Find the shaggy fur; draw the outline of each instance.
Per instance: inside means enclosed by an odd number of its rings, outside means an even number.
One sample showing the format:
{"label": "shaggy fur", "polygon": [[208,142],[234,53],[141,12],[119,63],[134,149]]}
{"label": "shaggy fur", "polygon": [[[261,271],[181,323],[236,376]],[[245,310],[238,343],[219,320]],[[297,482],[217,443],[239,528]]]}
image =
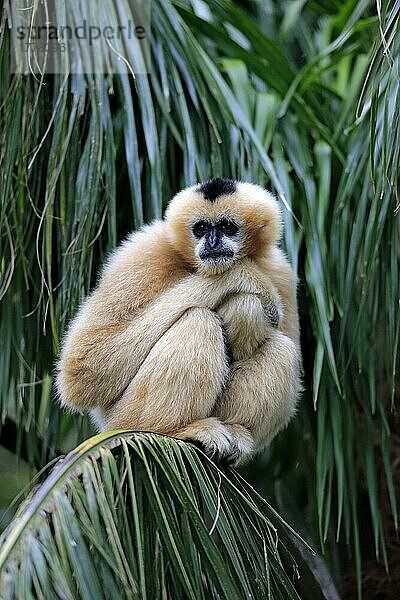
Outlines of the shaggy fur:
{"label": "shaggy fur", "polygon": [[[296,297],[296,280],[287,259],[277,245],[281,234],[281,217],[277,203],[269,193],[257,186],[240,182],[229,185],[220,182],[184,189],[172,199],[163,221],[157,221],[130,236],[112,255],[105,266],[97,288],[82,304],[64,339],[58,367],[57,385],[62,404],[78,410],[90,410],[100,429],[126,428],[164,433],[186,440],[196,440],[211,457],[229,462],[241,462],[266,445],[294,414],[300,386],[299,370],[300,366],[299,332]],[[233,262],[222,266],[203,263],[197,253],[192,227],[199,220],[218,222],[223,218],[234,221],[241,230]],[[216,196],[211,203],[204,193]]]}

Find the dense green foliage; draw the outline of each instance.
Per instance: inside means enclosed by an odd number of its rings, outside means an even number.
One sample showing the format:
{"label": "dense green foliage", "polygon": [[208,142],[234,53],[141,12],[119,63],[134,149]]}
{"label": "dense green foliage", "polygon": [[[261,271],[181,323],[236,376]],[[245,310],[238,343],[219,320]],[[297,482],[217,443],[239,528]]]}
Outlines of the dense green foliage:
{"label": "dense green foliage", "polygon": [[[284,208],[286,251],[299,276],[305,390],[299,417],[246,474],[299,527],[325,544],[329,562],[336,574],[355,568],[360,584],[363,560],[376,556],[386,563],[384,518],[397,527],[396,493],[391,472],[393,449],[400,321],[399,298],[399,112],[399,2],[345,1],[235,3],[229,0],[154,0],[152,6],[152,68],[149,76],[105,75],[34,78],[9,74],[7,12],[3,6],[0,48],[0,167],[1,171],[0,240],[1,313],[0,402],[3,426],[0,442],[11,450],[20,450],[27,462],[39,468],[60,450],[70,449],[90,432],[86,421],[59,414],[50,380],[62,333],[80,299],[92,285],[103,256],[132,228],[161,215],[169,198],[183,186],[213,176],[229,176],[260,183],[276,192]],[[381,496],[389,498],[388,514],[382,514]],[[361,524],[373,533],[360,540]],[[17,424],[16,449],[11,441]],[[112,10],[112,1],[103,4]]]}

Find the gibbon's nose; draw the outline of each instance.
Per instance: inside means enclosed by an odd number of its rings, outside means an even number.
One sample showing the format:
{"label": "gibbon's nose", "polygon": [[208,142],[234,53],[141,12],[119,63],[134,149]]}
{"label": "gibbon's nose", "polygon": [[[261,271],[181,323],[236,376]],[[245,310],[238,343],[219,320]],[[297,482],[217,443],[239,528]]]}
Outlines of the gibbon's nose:
{"label": "gibbon's nose", "polygon": [[215,230],[217,229],[212,228],[208,236],[208,240],[207,241],[210,248],[214,249],[218,246],[219,242],[219,236],[217,231]]}

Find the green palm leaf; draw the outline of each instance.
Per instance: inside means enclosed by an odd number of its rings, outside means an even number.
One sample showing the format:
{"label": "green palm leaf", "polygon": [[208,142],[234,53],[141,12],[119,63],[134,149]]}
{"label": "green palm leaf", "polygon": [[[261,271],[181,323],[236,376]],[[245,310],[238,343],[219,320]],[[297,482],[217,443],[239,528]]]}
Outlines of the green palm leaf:
{"label": "green palm leaf", "polygon": [[[89,439],[59,462],[47,479],[22,505],[14,522],[3,535],[0,551],[1,598],[25,599],[29,597],[50,598],[193,598],[322,598],[319,586],[294,542],[298,536],[233,470],[223,472],[191,445],[165,437],[139,433],[111,432]],[[303,543],[303,552],[313,552]]]}

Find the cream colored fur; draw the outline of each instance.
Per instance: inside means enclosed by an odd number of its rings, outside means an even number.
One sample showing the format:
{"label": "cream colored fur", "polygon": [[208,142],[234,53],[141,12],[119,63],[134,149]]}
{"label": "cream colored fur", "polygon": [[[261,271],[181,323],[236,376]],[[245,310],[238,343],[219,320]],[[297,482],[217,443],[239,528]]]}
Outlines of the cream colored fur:
{"label": "cream colored fur", "polygon": [[[165,220],[156,222],[131,235],[111,257],[105,266],[98,287],[82,304],[64,339],[58,367],[57,385],[62,404],[78,410],[90,410],[100,429],[126,428],[164,433],[184,439],[197,440],[208,454],[216,459],[239,463],[266,445],[294,414],[300,386],[300,356],[295,277],[285,256],[277,246],[281,230],[280,215],[276,201],[260,187],[238,182],[236,192],[209,203],[194,187],[182,191],[170,203]],[[194,249],[191,227],[198,218],[216,219],[222,216],[235,219],[242,226],[242,244],[233,264],[224,270],[207,268],[200,263]],[[234,361],[228,365],[226,344]]]}

